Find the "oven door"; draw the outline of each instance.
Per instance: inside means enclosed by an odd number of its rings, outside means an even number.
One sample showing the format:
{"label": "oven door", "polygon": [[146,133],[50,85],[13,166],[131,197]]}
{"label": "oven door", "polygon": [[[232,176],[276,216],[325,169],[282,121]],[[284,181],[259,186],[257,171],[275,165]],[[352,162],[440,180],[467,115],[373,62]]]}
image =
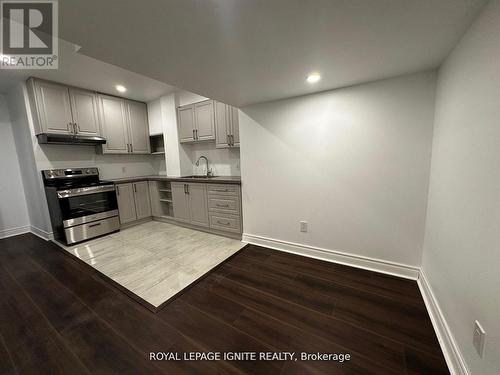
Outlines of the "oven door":
{"label": "oven door", "polygon": [[64,229],[65,228],[111,217],[118,215],[118,208],[116,194],[114,185],[103,185],[92,187],[86,187],[57,191],[57,196],[59,200],[62,216]]}

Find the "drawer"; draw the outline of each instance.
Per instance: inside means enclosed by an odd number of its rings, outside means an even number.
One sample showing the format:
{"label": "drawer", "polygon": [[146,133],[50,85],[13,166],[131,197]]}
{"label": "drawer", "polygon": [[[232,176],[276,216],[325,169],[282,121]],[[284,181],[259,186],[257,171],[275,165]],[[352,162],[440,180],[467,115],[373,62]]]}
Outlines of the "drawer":
{"label": "drawer", "polygon": [[240,201],[239,196],[233,196],[209,195],[209,201],[208,205],[210,211],[216,212],[220,212],[229,213],[235,215],[240,215]]}
{"label": "drawer", "polygon": [[210,228],[218,230],[237,233],[241,233],[241,221],[239,216],[215,213],[210,213]]}
{"label": "drawer", "polygon": [[239,185],[223,184],[207,184],[207,188],[208,194],[225,195],[230,195],[235,196],[239,195],[239,191],[240,189]]}
{"label": "drawer", "polygon": [[89,239],[109,233],[116,231],[120,229],[120,222],[118,216],[112,217],[71,227],[65,229],[65,234],[68,245],[74,243]]}

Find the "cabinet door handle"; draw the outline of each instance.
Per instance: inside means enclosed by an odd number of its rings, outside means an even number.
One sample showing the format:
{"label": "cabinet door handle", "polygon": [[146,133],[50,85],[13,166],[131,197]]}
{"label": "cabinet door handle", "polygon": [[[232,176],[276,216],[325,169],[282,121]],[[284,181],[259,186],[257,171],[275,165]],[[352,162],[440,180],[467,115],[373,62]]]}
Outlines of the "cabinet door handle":
{"label": "cabinet door handle", "polygon": [[190,193],[189,188],[189,184],[186,185],[187,191],[188,196]]}
{"label": "cabinet door handle", "polygon": [[216,206],[218,207],[222,207],[229,208],[230,207],[229,204],[222,205],[222,204],[217,203]]}
{"label": "cabinet door handle", "polygon": [[198,129],[195,129],[196,140],[198,140]]}
{"label": "cabinet door handle", "polygon": [[226,189],[214,189],[214,191],[219,192],[227,192],[230,190]]}
{"label": "cabinet door handle", "polygon": [[193,140],[197,139],[196,138],[195,133],[195,129],[192,130],[193,134]]}
{"label": "cabinet door handle", "polygon": [[116,186],[116,190],[118,197],[120,195],[119,188],[119,186]]}
{"label": "cabinet door handle", "polygon": [[72,132],[71,128],[70,130],[71,122],[67,124],[67,130],[69,133],[73,133]]}
{"label": "cabinet door handle", "polygon": [[75,123],[75,125],[77,129],[78,132],[82,132],[81,131],[80,127],[78,123]]}
{"label": "cabinet door handle", "polygon": [[187,194],[187,190],[186,186],[188,185],[184,184],[184,193]]}
{"label": "cabinet door handle", "polygon": [[134,192],[138,193],[137,192],[137,185],[135,184],[133,184],[134,188]]}
{"label": "cabinet door handle", "polygon": [[230,145],[229,135],[226,135],[226,142],[228,145],[229,147]]}
{"label": "cabinet door handle", "polygon": [[130,144],[130,148],[131,152],[130,150],[131,154],[133,151],[133,144]]}

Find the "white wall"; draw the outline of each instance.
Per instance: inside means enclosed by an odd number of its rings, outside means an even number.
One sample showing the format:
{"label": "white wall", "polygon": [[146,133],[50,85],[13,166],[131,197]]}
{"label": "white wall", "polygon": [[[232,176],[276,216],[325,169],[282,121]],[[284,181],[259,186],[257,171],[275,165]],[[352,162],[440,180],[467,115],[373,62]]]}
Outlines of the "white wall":
{"label": "white wall", "polygon": [[179,105],[179,99],[178,94],[174,94],[170,94],[160,98],[160,104],[161,116],[163,124],[163,130],[165,146],[166,167],[167,175],[171,177],[177,177],[191,174],[192,165],[189,152],[184,145],[180,144],[179,139],[177,121],[177,108]]}
{"label": "white wall", "polygon": [[[240,119],[241,143],[241,168],[243,184],[244,233],[415,266],[419,266],[422,252],[431,150],[432,127],[434,108],[435,72],[429,72],[361,85],[348,88],[242,108]],[[309,221],[309,233],[299,233],[299,220]]]}
{"label": "white wall", "polygon": [[[423,257],[423,269],[449,326],[467,363],[471,374],[496,375],[500,373],[500,140],[500,1],[491,1],[443,65],[439,74],[436,107],[436,114],[426,233]],[[477,318],[487,333],[484,359],[480,359],[472,345],[473,323]]]}
{"label": "white wall", "polygon": [[50,224],[50,219],[40,173],[37,167],[35,159],[32,140],[33,136],[32,134],[33,130],[28,117],[26,103],[26,93],[24,85],[16,85],[9,93],[7,97],[8,106],[12,127],[15,144],[15,151],[18,157],[21,176],[22,178],[31,229],[40,235],[46,237],[50,235],[52,231]]}
{"label": "white wall", "polygon": [[1,173],[0,182],[0,238],[22,233],[29,231],[29,218],[26,204],[22,179],[20,172],[19,163],[15,147],[11,121],[8,110],[5,96],[0,95],[0,169]]}

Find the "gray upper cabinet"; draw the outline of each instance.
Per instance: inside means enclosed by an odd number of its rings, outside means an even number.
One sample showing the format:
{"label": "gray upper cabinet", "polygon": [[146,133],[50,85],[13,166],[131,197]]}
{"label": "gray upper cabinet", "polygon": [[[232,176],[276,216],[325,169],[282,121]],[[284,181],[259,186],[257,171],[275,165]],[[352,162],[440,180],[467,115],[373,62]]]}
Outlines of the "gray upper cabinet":
{"label": "gray upper cabinet", "polygon": [[225,104],[220,102],[216,102],[215,105],[216,141],[216,148],[222,148],[229,147],[230,141],[229,143],[230,125],[229,120],[230,115],[229,106]]}
{"label": "gray upper cabinet", "polygon": [[180,142],[191,142],[195,141],[195,124],[194,109],[194,105],[188,105],[190,106],[179,107],[178,112],[179,136]]}
{"label": "gray upper cabinet", "polygon": [[147,112],[147,108],[144,103],[127,100],[117,97],[100,94],[99,99],[101,131],[102,135],[106,138],[107,143],[101,146],[103,153],[108,154],[150,154],[149,131]]}
{"label": "gray upper cabinet", "polygon": [[71,106],[69,91],[68,87],[55,83],[38,79],[30,78],[27,82],[28,91],[31,109],[33,116],[35,131],[36,134],[46,133],[59,134],[74,134],[75,130]]}
{"label": "gray upper cabinet", "polygon": [[124,100],[116,97],[100,94],[99,98],[101,133],[104,138],[106,138],[106,144],[102,145],[102,153],[125,154],[130,152],[129,134],[126,109]]}
{"label": "gray upper cabinet", "polygon": [[178,118],[179,136],[180,142],[192,142],[214,140],[215,138],[215,125],[214,100],[207,100],[201,102],[179,107],[178,110]]}
{"label": "gray upper cabinet", "polygon": [[189,197],[187,193],[187,184],[179,182],[173,182],[171,183],[174,218],[179,221],[190,223]]}
{"label": "gray upper cabinet", "polygon": [[143,219],[152,216],[152,211],[149,190],[148,181],[141,181],[133,183],[135,206],[136,211],[137,219]]}
{"label": "gray upper cabinet", "polygon": [[209,100],[194,104],[196,129],[195,133],[197,141],[210,140],[215,139],[215,131],[214,124],[215,126],[214,109],[214,102],[211,100]]}
{"label": "gray upper cabinet", "polygon": [[98,136],[100,133],[97,98],[95,93],[91,91],[75,88],[70,88],[69,93],[73,119],[78,134],[91,135]]}
{"label": "gray upper cabinet", "polygon": [[240,142],[239,123],[239,109],[235,107],[231,107],[231,146],[234,147],[240,147]]}
{"label": "gray upper cabinet", "polygon": [[131,149],[130,153],[141,154],[149,154],[150,152],[149,127],[148,122],[147,107],[145,103],[127,100],[126,103],[128,111],[129,121],[128,120],[130,145]]}
{"label": "gray upper cabinet", "polygon": [[239,147],[239,132],[238,109],[236,108],[220,102],[215,102],[215,115],[216,137],[216,147],[218,148]]}

